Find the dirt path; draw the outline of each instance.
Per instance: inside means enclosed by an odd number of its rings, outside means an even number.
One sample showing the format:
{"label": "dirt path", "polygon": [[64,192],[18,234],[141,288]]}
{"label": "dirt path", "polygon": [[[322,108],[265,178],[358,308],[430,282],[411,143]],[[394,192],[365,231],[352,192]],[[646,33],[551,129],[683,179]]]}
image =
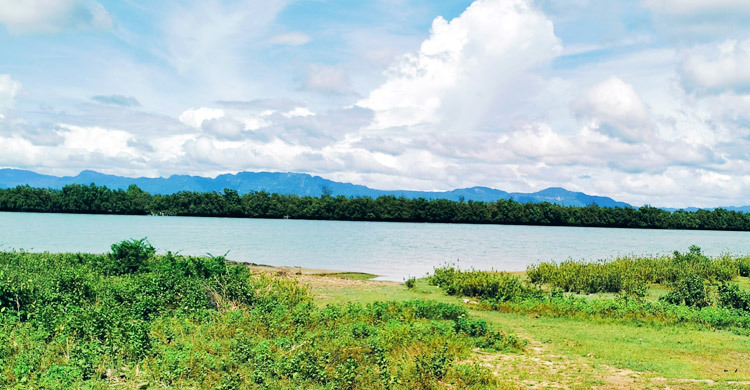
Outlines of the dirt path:
{"label": "dirt path", "polygon": [[516,335],[530,341],[526,349],[522,354],[489,353],[481,350],[475,350],[472,359],[491,370],[507,388],[540,389],[592,389],[603,390],[626,389],[701,389],[719,386],[723,388],[750,389],[750,382],[718,382],[710,380],[653,377],[650,373],[618,368],[595,361],[595,356],[572,357],[551,352],[546,344],[533,339],[527,334],[520,333]]}

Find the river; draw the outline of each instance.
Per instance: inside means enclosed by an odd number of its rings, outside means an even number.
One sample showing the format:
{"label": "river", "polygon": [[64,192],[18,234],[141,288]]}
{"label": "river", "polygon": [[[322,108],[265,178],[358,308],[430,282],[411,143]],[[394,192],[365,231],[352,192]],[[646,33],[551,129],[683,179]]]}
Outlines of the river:
{"label": "river", "polygon": [[686,251],[691,244],[699,245],[709,256],[725,253],[744,255],[750,254],[750,232],[736,232],[559,227],[327,221],[244,219],[184,217],[53,214],[0,212],[0,250],[107,253],[111,244],[127,239],[147,237],[149,242],[162,254],[168,250],[189,255],[226,255],[231,260],[272,265],[298,266],[308,268],[367,272],[379,275],[382,280],[399,280],[412,276],[423,276],[435,267],[449,263],[460,267],[485,270],[522,271],[530,264],[540,261],[561,261],[569,258],[591,261],[623,255],[666,254],[675,250]]}

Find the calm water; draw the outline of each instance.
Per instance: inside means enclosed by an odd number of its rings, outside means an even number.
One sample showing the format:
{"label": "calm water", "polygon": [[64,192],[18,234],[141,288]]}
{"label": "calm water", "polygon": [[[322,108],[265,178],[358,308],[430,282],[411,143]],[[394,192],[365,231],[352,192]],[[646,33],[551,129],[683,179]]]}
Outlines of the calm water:
{"label": "calm water", "polygon": [[691,244],[699,245],[709,256],[723,253],[750,254],[750,232],[679,231],[555,227],[322,221],[133,216],[42,214],[0,212],[0,250],[23,249],[29,251],[72,252],[107,252],[111,244],[125,239],[146,237],[161,252],[170,251],[193,255],[228,253],[227,257],[232,260],[275,265],[299,266],[309,268],[371,272],[389,280],[401,280],[409,276],[422,276],[436,266],[451,262],[463,268],[490,269],[510,271],[525,270],[527,265],[539,261],[561,261],[569,258],[591,260],[630,254],[666,254],[675,250],[686,251]]}

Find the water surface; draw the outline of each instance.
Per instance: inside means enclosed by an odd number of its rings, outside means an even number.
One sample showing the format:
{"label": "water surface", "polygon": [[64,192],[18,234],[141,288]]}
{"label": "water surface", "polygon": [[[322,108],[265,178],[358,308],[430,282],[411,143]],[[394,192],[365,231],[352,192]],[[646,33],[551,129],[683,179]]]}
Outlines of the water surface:
{"label": "water surface", "polygon": [[146,237],[161,253],[169,251],[192,255],[225,255],[231,260],[266,264],[375,273],[388,280],[401,280],[410,276],[422,276],[437,266],[452,262],[463,268],[490,269],[509,271],[524,271],[527,265],[540,261],[561,261],[567,259],[595,260],[630,254],[667,254],[675,250],[686,251],[690,245],[698,245],[709,255],[730,254],[750,254],[750,232],[736,232],[558,227],[329,221],[242,219],[182,217],[52,214],[0,212],[0,250],[21,249],[32,251],[105,253],[111,244],[125,239]]}

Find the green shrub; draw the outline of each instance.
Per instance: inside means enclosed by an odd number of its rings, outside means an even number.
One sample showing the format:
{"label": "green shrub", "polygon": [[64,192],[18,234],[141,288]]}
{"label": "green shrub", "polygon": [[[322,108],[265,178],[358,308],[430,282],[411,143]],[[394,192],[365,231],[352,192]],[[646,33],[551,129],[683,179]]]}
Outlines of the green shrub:
{"label": "green shrub", "polygon": [[116,274],[121,274],[134,273],[139,271],[155,253],[155,249],[144,238],[139,240],[134,239],[114,244],[111,246],[110,263],[110,271]]}
{"label": "green shrub", "polygon": [[558,263],[539,263],[527,267],[527,277],[530,282],[537,285],[547,285],[552,288],[557,288],[567,292],[585,293],[589,294],[602,292],[621,293],[631,296],[638,296],[644,285],[650,283],[672,285],[690,275],[696,275],[711,282],[721,282],[728,281],[741,274],[744,266],[741,259],[723,256],[714,260],[703,255],[700,248],[693,244],[685,254],[675,251],[672,256],[656,257],[621,257],[610,261],[584,262],[569,260]]}
{"label": "green shrub", "polygon": [[738,268],[739,275],[745,277],[749,277],[750,275],[750,257],[742,257],[744,258],[737,258]]}
{"label": "green shrub", "polygon": [[410,289],[414,288],[416,283],[416,279],[414,277],[410,277],[404,283],[406,287]]}
{"label": "green shrub", "polygon": [[702,278],[697,275],[689,275],[675,283],[673,289],[666,295],[660,298],[667,302],[678,305],[684,305],[692,307],[704,307],[710,305],[708,290],[708,287]]}
{"label": "green shrub", "polygon": [[748,292],[741,291],[736,284],[724,283],[718,287],[719,301],[721,307],[737,309],[750,312],[750,293]]}
{"label": "green shrub", "polygon": [[506,301],[517,298],[526,293],[526,289],[518,278],[511,274],[500,272],[468,271],[462,271],[449,266],[436,268],[433,276],[428,279],[429,284],[438,286],[450,295],[455,295],[476,297],[501,301]]}
{"label": "green shrub", "polygon": [[635,278],[628,278],[623,281],[621,292],[626,297],[631,297],[637,299],[644,299],[648,291],[648,287],[645,281],[641,279]]}
{"label": "green shrub", "polygon": [[[116,384],[129,388],[148,383],[150,387],[235,389],[240,388],[435,388],[443,382],[478,384],[490,380],[481,372],[468,368],[452,371],[452,365],[467,358],[473,349],[520,350],[525,344],[516,337],[490,329],[484,321],[471,318],[465,306],[424,300],[338,305],[318,308],[306,290],[292,279],[252,273],[246,265],[228,263],[223,257],[192,257],[171,254],[157,255],[144,240],[115,243],[111,255],[0,253],[0,388],[104,388]],[[114,259],[129,265],[116,269]]]}

